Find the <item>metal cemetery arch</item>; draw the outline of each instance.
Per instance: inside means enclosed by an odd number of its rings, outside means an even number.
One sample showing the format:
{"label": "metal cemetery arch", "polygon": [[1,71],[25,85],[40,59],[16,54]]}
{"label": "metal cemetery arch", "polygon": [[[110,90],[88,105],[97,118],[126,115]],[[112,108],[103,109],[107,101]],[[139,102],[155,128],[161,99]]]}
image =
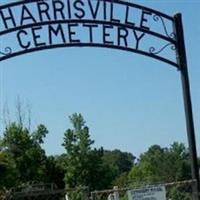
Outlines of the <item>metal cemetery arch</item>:
{"label": "metal cemetery arch", "polygon": [[[188,139],[191,162],[192,178],[197,182],[193,189],[193,197],[195,200],[200,199],[200,185],[194,127],[188,73],[181,14],[177,14],[172,17],[158,11],[139,5],[121,0],[27,0],[23,0],[0,6],[0,36],[1,40],[0,53],[0,61],[31,52],[62,47],[100,47],[116,49],[132,52],[153,58],[169,64],[177,68],[181,74],[187,130]],[[167,50],[176,54],[176,59],[172,59],[169,55],[163,54]],[[116,14],[118,10],[123,10],[123,17]],[[148,44],[149,37],[151,41],[155,40],[154,44]],[[161,41],[161,45],[157,47],[157,41]],[[82,37],[85,32],[87,37]],[[83,35],[78,35],[81,31]],[[169,31],[169,26],[172,29]]]}
{"label": "metal cemetery arch", "polygon": [[[173,24],[174,18],[167,15],[149,8],[148,8],[121,0],[89,0],[88,6],[91,10],[91,16],[85,16],[87,13],[81,13],[80,8],[80,2],[85,2],[82,0],[58,0],[54,1],[44,0],[25,0],[0,6],[0,14],[2,26],[0,28],[0,36],[3,37],[14,32],[19,47],[6,46],[6,45],[0,48],[0,61],[23,54],[41,50],[62,47],[103,47],[124,50],[148,56],[162,61],[172,65],[178,67],[176,62],[162,56],[160,54],[163,50],[169,46],[174,50],[176,45],[175,37],[174,33],[168,32],[165,22]],[[157,49],[153,46],[148,47],[145,49],[140,49],[139,44],[144,35],[148,35],[156,38],[165,41],[165,44]],[[72,28],[76,28],[78,24],[88,30],[89,39],[86,41],[80,41],[72,38],[75,34]],[[148,16],[152,16],[152,18],[155,22],[159,22],[163,27],[160,33],[155,30],[151,30],[146,24]],[[37,41],[40,36],[35,32],[42,31],[42,27],[48,28],[48,35],[51,41],[47,43]],[[113,27],[117,27],[117,39],[119,40],[116,44],[112,44],[112,41],[107,40],[108,33],[106,32]],[[115,6],[121,7],[125,7],[125,14],[123,22],[115,18],[114,13]],[[104,34],[102,40],[95,41],[92,39],[93,33],[97,27],[95,26],[102,26]],[[135,41],[133,46],[127,44],[126,36],[130,30],[134,32]],[[133,22],[129,19],[131,11],[140,12],[139,22]],[[27,37],[29,28],[31,31],[33,36],[34,44],[30,45],[30,40],[27,42]],[[62,38],[62,42],[52,42],[53,35],[58,37],[58,33]],[[64,28],[69,29],[68,34],[70,38],[68,42],[66,40],[63,35],[64,33]],[[74,15],[74,17],[70,16],[72,11],[72,7],[80,9]],[[35,7],[38,19],[34,15],[33,10],[31,14],[30,6]],[[97,16],[102,5],[104,14],[100,17]],[[21,12],[21,16],[14,16],[14,11],[17,10],[16,12]],[[96,6],[92,8],[92,3],[96,2]],[[75,2],[73,5],[69,2]],[[67,24],[69,26],[62,27]],[[64,17],[65,11],[67,13]],[[52,14],[53,18],[49,15]]]}

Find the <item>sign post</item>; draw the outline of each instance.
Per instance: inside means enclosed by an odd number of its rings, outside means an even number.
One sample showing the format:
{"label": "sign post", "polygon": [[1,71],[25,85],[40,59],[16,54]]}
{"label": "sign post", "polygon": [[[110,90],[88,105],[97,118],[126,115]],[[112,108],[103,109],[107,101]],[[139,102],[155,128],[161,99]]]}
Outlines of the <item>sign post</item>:
{"label": "sign post", "polygon": [[181,75],[182,86],[183,92],[183,96],[185,112],[186,120],[187,132],[189,147],[190,157],[191,161],[191,165],[192,179],[194,179],[193,188],[193,199],[195,200],[199,200],[200,188],[199,171],[197,155],[196,147],[195,134],[193,118],[192,107],[190,91],[189,77],[188,75],[187,62],[185,46],[184,40],[184,36],[182,22],[182,18],[180,13],[179,13],[174,16],[174,30],[176,35],[177,43],[176,51],[177,57],[177,63],[178,63]]}

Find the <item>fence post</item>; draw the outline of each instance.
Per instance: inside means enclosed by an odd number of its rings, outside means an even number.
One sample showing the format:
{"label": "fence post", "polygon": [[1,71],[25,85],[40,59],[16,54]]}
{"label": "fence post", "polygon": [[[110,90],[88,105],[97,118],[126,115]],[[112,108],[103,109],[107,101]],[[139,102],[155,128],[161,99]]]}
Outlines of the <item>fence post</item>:
{"label": "fence post", "polygon": [[115,200],[119,200],[119,197],[118,186],[114,186],[113,188],[115,191],[114,192],[114,196]]}
{"label": "fence post", "polygon": [[110,194],[109,193],[108,200],[119,200],[119,197],[118,186],[114,186],[113,188],[114,192]]}
{"label": "fence post", "polygon": [[91,200],[95,200],[96,198],[95,192],[91,192],[90,198]]}

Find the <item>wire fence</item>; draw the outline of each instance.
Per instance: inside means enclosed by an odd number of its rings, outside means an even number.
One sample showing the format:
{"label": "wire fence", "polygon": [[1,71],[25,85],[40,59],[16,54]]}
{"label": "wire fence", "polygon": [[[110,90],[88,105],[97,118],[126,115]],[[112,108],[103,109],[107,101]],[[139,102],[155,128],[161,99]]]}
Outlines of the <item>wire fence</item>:
{"label": "wire fence", "polygon": [[71,189],[63,190],[56,190],[52,188],[48,189],[47,188],[33,189],[28,188],[28,189],[20,191],[12,191],[8,193],[4,197],[0,197],[0,200],[191,200],[196,199],[194,194],[192,194],[192,188],[197,182],[193,180],[187,180],[185,181],[175,182],[171,183],[157,184],[152,185],[148,184],[148,185],[141,184],[141,186],[135,187],[131,187],[118,188],[116,185],[113,189],[97,191],[89,192],[89,187],[83,187]]}
{"label": "wire fence", "polygon": [[0,200],[74,200],[89,200],[89,192],[88,187],[83,187],[70,189],[62,190],[57,190],[53,188],[34,188],[30,187],[32,188],[26,188],[26,190],[19,191],[17,190],[8,192],[4,197],[0,197]]}
{"label": "wire fence", "polygon": [[91,193],[91,200],[193,200],[196,194],[192,194],[192,188],[196,182],[197,181],[192,180],[188,180],[186,181],[177,182],[161,184],[147,185],[141,184],[141,187],[134,187],[118,188],[116,185],[113,189],[109,190],[95,191]]}

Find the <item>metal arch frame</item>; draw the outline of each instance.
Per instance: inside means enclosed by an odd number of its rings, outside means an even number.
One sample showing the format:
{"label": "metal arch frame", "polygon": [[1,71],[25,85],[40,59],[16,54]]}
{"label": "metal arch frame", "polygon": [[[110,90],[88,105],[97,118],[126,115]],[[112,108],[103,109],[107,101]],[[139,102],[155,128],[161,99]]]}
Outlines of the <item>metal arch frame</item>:
{"label": "metal arch frame", "polygon": [[[138,9],[142,11],[147,11],[152,12],[154,21],[160,21],[163,27],[164,34],[159,33],[139,27],[128,24],[125,24],[116,22],[112,22],[104,20],[95,20],[81,19],[59,20],[54,20],[28,24],[7,29],[0,32],[0,36],[20,30],[37,26],[51,25],[60,24],[68,24],[72,23],[85,24],[110,25],[112,26],[133,29],[140,32],[153,36],[166,42],[166,44],[157,50],[152,46],[149,47],[148,51],[115,45],[109,45],[103,44],[99,42],[95,43],[83,43],[83,42],[76,44],[71,44],[47,45],[40,47],[36,47],[19,51],[13,52],[12,51],[11,47],[7,47],[2,51],[0,48],[0,55],[0,61],[4,60],[27,53],[48,49],[63,47],[100,47],[116,49],[132,52],[154,58],[178,68],[178,66],[176,62],[163,57],[159,55],[166,47],[171,46],[171,50],[175,50],[176,46],[175,33],[168,33],[164,20],[168,20],[173,24],[173,17],[152,9],[132,3],[119,0],[99,0],[97,1],[106,2],[112,4],[124,5],[130,7]],[[34,0],[22,1],[23,0],[16,2],[0,6],[0,10],[17,6],[25,4],[35,3],[41,1],[49,1],[47,0]]]}
{"label": "metal arch frame", "polygon": [[37,48],[33,48],[18,52],[10,54],[7,55],[1,58],[0,57],[0,61],[1,61],[14,57],[25,54],[33,52],[40,51],[44,50],[57,48],[72,47],[92,47],[116,49],[129,52],[135,53],[147,56],[162,61],[175,67],[177,67],[179,66],[175,63],[162,58],[158,56],[153,54],[151,55],[147,53],[144,51],[139,50],[135,50],[131,48],[124,47],[120,47],[116,45],[107,45],[96,43],[80,43],[82,44],[76,43],[72,44],[72,43],[70,44],[58,44],[46,46],[41,47]]}
{"label": "metal arch frame", "polygon": [[[189,79],[187,65],[186,51],[185,49],[183,27],[181,14],[179,13],[172,17],[158,11],[142,6],[133,3],[127,2],[120,0],[97,0],[116,4],[125,5],[143,10],[148,11],[155,14],[154,16],[160,17],[164,27],[165,32],[165,36],[149,30],[145,30],[138,27],[130,27],[154,36],[162,39],[168,42],[167,45],[174,45],[175,47],[177,58],[177,62],[173,62],[158,55],[150,51],[149,53],[138,49],[134,50],[130,48],[122,47],[115,45],[108,45],[96,43],[64,44],[51,45],[46,47],[27,49],[23,51],[19,52],[9,53],[10,49],[11,51],[13,50],[8,48],[4,50],[9,52],[6,54],[0,51],[0,54],[5,56],[0,57],[0,61],[2,61],[12,57],[31,52],[36,51],[54,48],[63,47],[102,47],[116,49],[124,50],[140,54],[151,57],[174,66],[180,70],[183,92],[184,107],[185,109],[186,123],[188,140],[190,156],[191,160],[191,165],[192,179],[196,181],[196,183],[193,187],[193,200],[200,200],[200,186],[199,169],[198,165],[196,145],[194,125],[191,99]],[[48,1],[46,0],[29,0],[25,1],[20,1],[0,6],[0,10],[5,8],[10,7],[16,6],[22,4],[27,4],[36,2],[41,1]],[[86,20],[84,21],[88,23],[105,24],[116,26],[127,27],[127,24],[114,23],[104,21],[92,20]],[[169,20],[173,23],[174,34],[167,34],[166,27],[162,18]],[[61,23],[71,23],[69,22],[83,23],[84,20],[74,20],[76,21],[69,20],[67,21],[54,21],[42,23],[38,23],[37,25],[41,25]],[[0,32],[0,36],[17,30],[23,28],[28,28],[36,25],[34,24],[30,24],[24,26],[18,27]],[[158,52],[162,51],[165,47],[165,46],[158,51]]]}

